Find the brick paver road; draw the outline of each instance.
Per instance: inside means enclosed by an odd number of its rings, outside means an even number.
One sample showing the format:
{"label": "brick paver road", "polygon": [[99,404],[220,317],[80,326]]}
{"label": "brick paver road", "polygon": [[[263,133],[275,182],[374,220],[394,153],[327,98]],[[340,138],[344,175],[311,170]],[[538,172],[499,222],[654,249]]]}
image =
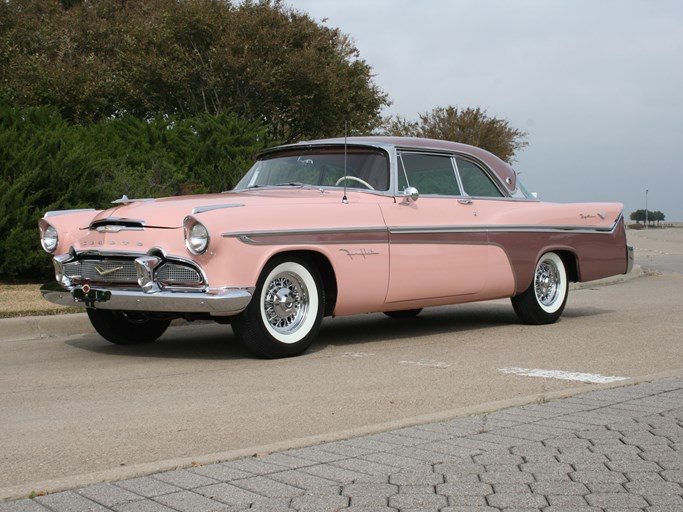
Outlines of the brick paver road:
{"label": "brick paver road", "polygon": [[62,512],[101,511],[132,512],[334,511],[343,510],[359,512],[408,511],[474,512],[517,511],[571,512],[616,511],[683,512],[683,377],[588,393],[565,399],[446,422],[424,425],[270,455],[156,474],[18,501],[0,503],[0,512]]}

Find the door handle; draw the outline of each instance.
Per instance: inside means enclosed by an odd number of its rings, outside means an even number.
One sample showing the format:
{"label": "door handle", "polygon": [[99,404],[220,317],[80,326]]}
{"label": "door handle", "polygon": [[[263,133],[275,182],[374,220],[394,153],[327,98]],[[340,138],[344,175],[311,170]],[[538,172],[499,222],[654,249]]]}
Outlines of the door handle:
{"label": "door handle", "polygon": [[464,198],[466,199],[460,199],[459,198],[458,203],[465,205],[472,205],[473,203],[474,202],[470,199]]}

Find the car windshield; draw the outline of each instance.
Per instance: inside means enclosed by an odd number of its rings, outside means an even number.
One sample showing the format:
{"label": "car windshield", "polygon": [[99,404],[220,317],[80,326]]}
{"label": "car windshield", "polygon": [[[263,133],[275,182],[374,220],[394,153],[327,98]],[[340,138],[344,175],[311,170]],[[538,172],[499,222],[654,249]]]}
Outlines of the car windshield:
{"label": "car windshield", "polygon": [[289,150],[266,155],[257,161],[237,185],[234,190],[274,187],[298,187],[313,186],[317,188],[330,187],[344,187],[365,190],[385,191],[389,189],[389,163],[387,155],[380,150],[352,147],[346,148],[342,147],[308,148],[297,150]]}

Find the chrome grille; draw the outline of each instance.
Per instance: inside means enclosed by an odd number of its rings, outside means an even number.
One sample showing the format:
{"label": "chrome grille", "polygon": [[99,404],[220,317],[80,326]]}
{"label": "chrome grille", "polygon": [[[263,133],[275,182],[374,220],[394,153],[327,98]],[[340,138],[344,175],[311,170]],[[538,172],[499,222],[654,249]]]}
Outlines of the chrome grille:
{"label": "chrome grille", "polygon": [[65,275],[71,279],[92,282],[109,283],[132,284],[137,284],[137,274],[133,260],[83,260],[64,264]]}
{"label": "chrome grille", "polygon": [[[67,277],[76,283],[93,283],[138,286],[138,277],[133,259],[123,260],[99,259],[95,260],[80,260],[64,264],[64,272]],[[204,281],[200,272],[191,266],[168,261],[160,265],[154,273],[154,279],[163,286],[190,286],[194,287],[203,285]]]}
{"label": "chrome grille", "polygon": [[187,284],[194,285],[203,283],[202,277],[197,270],[189,266],[172,263],[164,263],[155,273],[156,280],[163,284]]}

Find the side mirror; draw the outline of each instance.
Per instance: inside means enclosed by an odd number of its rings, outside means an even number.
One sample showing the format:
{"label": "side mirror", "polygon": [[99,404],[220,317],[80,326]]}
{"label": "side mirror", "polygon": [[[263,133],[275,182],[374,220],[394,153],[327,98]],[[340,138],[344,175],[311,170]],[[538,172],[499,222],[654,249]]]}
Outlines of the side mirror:
{"label": "side mirror", "polygon": [[419,191],[414,187],[407,187],[404,191],[404,199],[402,203],[403,204],[409,204],[412,200],[412,202],[416,202],[418,200],[419,196]]}

